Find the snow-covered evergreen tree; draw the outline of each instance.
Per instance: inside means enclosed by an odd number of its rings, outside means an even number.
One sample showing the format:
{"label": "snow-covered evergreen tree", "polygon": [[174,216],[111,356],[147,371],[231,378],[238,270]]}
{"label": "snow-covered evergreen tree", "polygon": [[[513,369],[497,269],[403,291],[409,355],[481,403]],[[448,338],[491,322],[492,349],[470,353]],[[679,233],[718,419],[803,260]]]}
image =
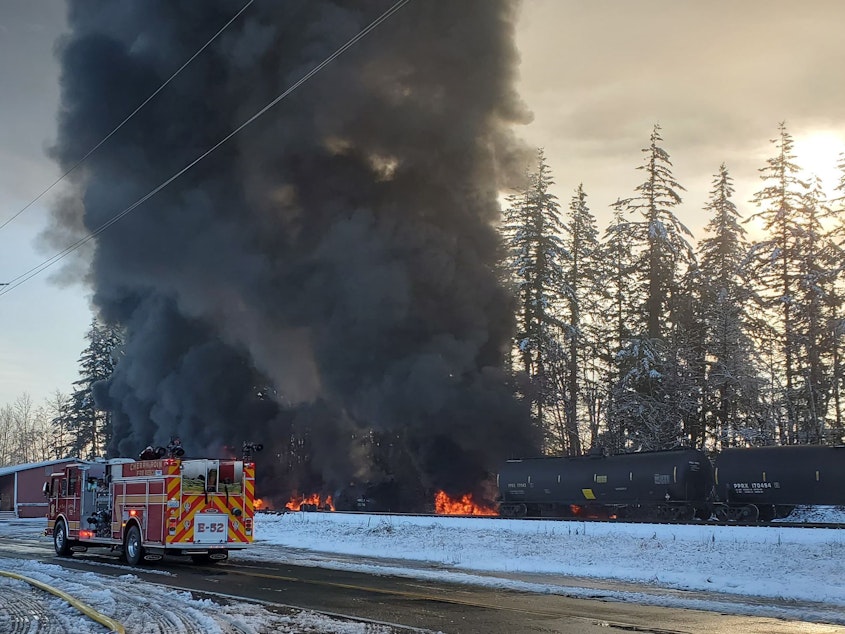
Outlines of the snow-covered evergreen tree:
{"label": "snow-covered evergreen tree", "polygon": [[98,409],[94,397],[95,386],[111,377],[116,363],[118,350],[121,343],[120,333],[115,329],[105,325],[95,318],[85,338],[90,342],[79,358],[80,378],[74,382],[74,390],[70,398],[69,406],[64,414],[56,417],[55,424],[68,430],[71,437],[68,448],[70,454],[89,458],[103,455],[111,439],[112,430],[110,412]]}
{"label": "snow-covered evergreen tree", "polygon": [[523,191],[508,197],[509,207],[505,210],[503,233],[509,252],[509,266],[516,289],[518,305],[516,346],[523,370],[530,379],[532,408],[540,429],[546,430],[545,407],[550,404],[556,407],[559,397],[554,389],[553,371],[550,365],[560,363],[560,333],[567,328],[560,318],[561,304],[569,294],[565,279],[564,262],[570,257],[562,242],[563,227],[559,204],[551,189],[554,182],[543,151],[538,150],[536,171],[529,174],[527,187]]}
{"label": "snow-covered evergreen tree", "polygon": [[642,150],[646,155],[644,163],[636,169],[645,171],[646,180],[635,188],[637,196],[617,202],[619,206],[636,219],[628,223],[628,236],[639,256],[638,271],[646,286],[645,304],[641,307],[645,315],[646,331],[642,334],[652,339],[658,339],[664,336],[672,321],[672,299],[676,294],[679,280],[684,274],[688,265],[694,261],[694,253],[687,239],[692,237],[691,232],[679,220],[673,210],[682,201],[678,192],[685,190],[674,178],[669,154],[661,145],[660,125],[655,125],[651,135],[649,147]]}
{"label": "snow-covered evergreen tree", "polygon": [[845,153],[839,156],[837,166],[840,177],[830,204],[833,217],[829,236],[837,261],[835,268],[837,275],[831,290],[828,308],[830,330],[832,334],[830,351],[831,357],[833,418],[829,435],[833,443],[845,443],[845,404],[843,397],[843,387],[845,387],[845,354],[843,354],[843,344],[845,337],[845,278],[842,274],[845,269]]}
{"label": "snow-covered evergreen tree", "polygon": [[605,232],[601,248],[601,278],[604,290],[601,296],[603,319],[596,324],[598,348],[598,360],[603,369],[602,377],[603,389],[594,395],[593,415],[597,413],[597,403],[603,400],[606,419],[604,429],[600,430],[597,417],[591,416],[591,446],[600,445],[607,450],[615,452],[622,451],[625,445],[625,432],[614,397],[614,386],[626,374],[618,354],[637,332],[642,332],[645,328],[643,314],[634,307],[641,305],[644,294],[642,283],[636,275],[636,263],[634,250],[629,238],[629,223],[623,216],[624,201],[616,201],[613,216]]}
{"label": "snow-covered evergreen tree", "polygon": [[750,218],[760,220],[767,237],[752,244],[747,260],[750,272],[761,300],[760,305],[763,313],[758,321],[759,327],[754,334],[757,347],[773,352],[770,361],[770,391],[772,424],[778,428],[771,430],[771,435],[777,435],[782,444],[794,444],[798,439],[799,401],[802,393],[799,365],[799,327],[796,309],[801,275],[800,250],[802,246],[802,232],[797,222],[807,188],[799,178],[799,170],[793,151],[793,140],[784,123],[780,123],[778,137],[772,140],[777,152],[760,171],[765,186],[754,195],[753,202],[761,209]]}
{"label": "snow-covered evergreen tree", "polygon": [[699,272],[697,290],[699,311],[704,325],[704,346],[706,362],[703,401],[704,422],[715,448],[740,444],[751,435],[758,422],[757,402],[759,389],[757,372],[753,362],[753,345],[748,335],[748,305],[752,298],[744,274],[743,264],[748,248],[746,233],[740,222],[740,215],[732,199],[734,192],[733,181],[724,162],[714,178],[709,200],[704,208],[711,216],[705,230],[707,234],[698,244]]}
{"label": "snow-covered evergreen tree", "polygon": [[832,391],[832,351],[835,336],[829,307],[835,303],[834,291],[839,260],[836,248],[821,221],[831,216],[820,180],[814,176],[803,196],[797,219],[801,247],[798,252],[798,267],[799,273],[795,320],[798,326],[799,364],[803,394],[799,399],[798,424],[798,440],[802,443],[820,443],[827,437],[827,413]]}
{"label": "snow-covered evergreen tree", "polygon": [[571,199],[565,223],[564,246],[570,256],[565,276],[566,286],[569,292],[565,308],[566,321],[570,326],[568,333],[568,352],[560,390],[565,396],[565,418],[566,450],[571,455],[581,454],[579,414],[584,411],[592,429],[596,428],[598,421],[592,419],[595,413],[593,405],[600,386],[599,371],[595,361],[597,354],[597,323],[602,320],[600,300],[604,293],[601,262],[602,257],[596,221],[587,204],[587,196],[581,183]]}
{"label": "snow-covered evergreen tree", "polygon": [[679,192],[684,189],[674,178],[669,154],[661,145],[660,125],[654,125],[649,147],[642,149],[647,156],[639,169],[646,173],[645,181],[635,188],[636,196],[615,203],[616,209],[634,217],[625,225],[626,231],[617,238],[630,242],[635,257],[634,282],[641,290],[636,306],[642,316],[644,330],[634,331],[617,356],[620,372],[618,381],[613,390],[612,426],[618,427],[624,448],[660,449],[678,444],[682,439],[690,410],[695,410],[695,405],[688,402],[692,388],[686,384],[687,372],[680,367],[688,361],[680,356],[675,346],[679,338],[679,312],[684,302],[682,281],[696,258],[687,238],[693,236],[672,211],[682,201]]}

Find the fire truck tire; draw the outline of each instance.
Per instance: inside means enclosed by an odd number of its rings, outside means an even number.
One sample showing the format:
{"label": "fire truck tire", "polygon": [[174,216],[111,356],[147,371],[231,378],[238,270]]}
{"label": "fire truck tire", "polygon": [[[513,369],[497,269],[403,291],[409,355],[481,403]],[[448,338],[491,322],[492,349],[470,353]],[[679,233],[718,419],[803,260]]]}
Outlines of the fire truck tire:
{"label": "fire truck tire", "polygon": [[124,555],[127,562],[130,566],[138,566],[143,560],[144,552],[144,548],[142,544],[141,532],[137,524],[132,524],[127,531],[124,540]]}
{"label": "fire truck tire", "polygon": [[54,547],[57,555],[63,557],[69,557],[73,555],[71,548],[71,542],[68,536],[68,533],[66,525],[64,521],[60,519],[56,523],[53,532]]}

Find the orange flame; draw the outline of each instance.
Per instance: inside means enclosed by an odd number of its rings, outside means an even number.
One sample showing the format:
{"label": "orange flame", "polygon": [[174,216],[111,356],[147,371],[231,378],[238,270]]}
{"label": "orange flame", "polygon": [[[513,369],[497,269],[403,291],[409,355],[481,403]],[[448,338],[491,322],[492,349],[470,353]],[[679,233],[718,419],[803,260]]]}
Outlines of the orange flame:
{"label": "orange flame", "polygon": [[614,513],[609,513],[607,510],[599,508],[584,507],[572,504],[574,505],[570,505],[570,511],[573,516],[588,519],[617,519],[617,515]]}
{"label": "orange flame", "polygon": [[261,510],[265,508],[265,503],[263,499],[257,498],[254,501],[254,506],[255,510]]}
{"label": "orange flame", "polygon": [[435,499],[435,510],[437,514],[446,515],[466,515],[489,516],[497,516],[498,512],[494,507],[476,503],[473,499],[471,494],[465,494],[458,499],[452,498],[442,490],[437,492]]}
{"label": "orange flame", "polygon": [[319,510],[328,510],[335,511],[331,494],[323,498],[317,493],[308,496],[303,496],[294,494],[284,507],[290,511],[297,511],[301,510],[302,505],[311,505]]}

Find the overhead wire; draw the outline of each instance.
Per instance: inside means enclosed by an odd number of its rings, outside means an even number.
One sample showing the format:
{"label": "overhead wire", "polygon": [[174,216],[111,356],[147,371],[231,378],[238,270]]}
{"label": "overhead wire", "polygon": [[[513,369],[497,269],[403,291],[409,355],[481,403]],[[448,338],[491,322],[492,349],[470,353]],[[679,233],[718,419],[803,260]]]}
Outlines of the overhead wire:
{"label": "overhead wire", "polygon": [[255,0],[250,0],[201,47],[166,80],[112,130],[86,153],[83,157],[78,160],[37,196],[0,225],[0,231],[13,221],[50,191],[83,163],[142,109],[154,98],[197,57],[221,35]]}
{"label": "overhead wire", "polygon": [[362,30],[266,105],[211,147],[159,185],[93,231],[41,263],[9,281],[5,287],[0,287],[0,297],[14,290],[99,235],[184,174],[253,122],[259,118],[315,75],[407,4],[411,0],[399,0]]}

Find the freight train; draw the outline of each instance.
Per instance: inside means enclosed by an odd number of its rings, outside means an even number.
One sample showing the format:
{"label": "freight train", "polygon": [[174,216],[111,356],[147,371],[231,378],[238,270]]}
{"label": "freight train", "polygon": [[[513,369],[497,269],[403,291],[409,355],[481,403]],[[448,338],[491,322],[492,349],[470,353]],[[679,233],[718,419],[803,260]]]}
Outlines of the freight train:
{"label": "freight train", "polygon": [[701,450],[688,449],[609,455],[597,452],[585,456],[510,460],[503,465],[497,478],[499,490],[499,515],[505,517],[592,517],[679,521],[716,518],[721,521],[764,522],[785,517],[798,505],[845,505],[845,446],[780,446],[724,449],[712,460]]}

